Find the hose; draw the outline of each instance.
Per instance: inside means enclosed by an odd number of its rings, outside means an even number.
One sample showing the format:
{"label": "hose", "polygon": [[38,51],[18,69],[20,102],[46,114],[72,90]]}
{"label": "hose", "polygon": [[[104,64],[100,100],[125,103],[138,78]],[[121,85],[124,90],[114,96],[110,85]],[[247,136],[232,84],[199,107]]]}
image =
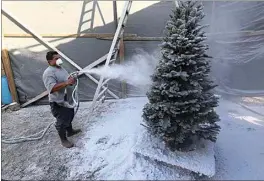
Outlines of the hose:
{"label": "hose", "polygon": [[[2,143],[9,144],[13,144],[30,141],[34,141],[42,139],[48,130],[51,126],[52,125],[56,123],[54,122],[52,122],[42,131],[38,133],[25,137],[12,138],[6,139],[2,139]],[[70,105],[74,108],[76,108],[75,112],[74,113],[74,118],[77,113],[79,108],[80,103],[79,99],[78,92],[79,81],[78,76],[80,73],[85,73],[90,71],[88,70],[81,70],[83,71],[79,71],[73,72],[69,75],[72,76],[76,79],[76,84],[73,90],[72,95],[73,105]],[[41,135],[36,137],[34,136],[38,135],[41,134]]]}
{"label": "hose", "polygon": [[[34,141],[42,139],[48,130],[51,126],[52,125],[55,123],[53,122],[49,124],[45,129],[45,130],[40,132],[32,135],[31,136],[23,137],[15,138],[5,139],[7,140],[2,139],[2,143],[9,144],[13,144],[29,141]],[[38,135],[41,134],[40,136],[35,137],[33,136]],[[40,133],[42,132],[42,134]]]}
{"label": "hose", "polygon": [[[32,135],[24,137],[12,138],[6,139],[2,139],[2,143],[9,144],[14,144],[24,142],[30,141],[34,141],[42,139],[48,130],[51,126],[52,125],[56,123],[54,122],[53,122],[49,124],[44,130]],[[79,103],[78,90],[79,83],[78,76],[78,72],[74,72],[70,74],[70,76],[77,75],[76,78],[76,84],[72,93],[73,105],[72,105],[74,109],[76,106],[76,109],[74,113],[74,118],[77,113],[79,108],[80,101]],[[38,136],[36,136],[40,134],[42,135]]]}
{"label": "hose", "polygon": [[80,72],[74,72],[69,75],[72,76],[76,78],[76,84],[72,93],[73,107],[76,107],[75,113],[74,114],[74,118],[77,113],[79,108],[80,100],[79,102],[78,89],[79,84],[78,73]]}

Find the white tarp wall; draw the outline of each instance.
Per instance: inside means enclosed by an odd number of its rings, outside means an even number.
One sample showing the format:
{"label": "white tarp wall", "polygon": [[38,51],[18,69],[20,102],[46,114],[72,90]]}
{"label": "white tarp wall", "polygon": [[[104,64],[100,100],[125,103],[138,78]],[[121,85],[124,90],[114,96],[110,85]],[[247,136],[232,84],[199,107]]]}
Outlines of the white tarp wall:
{"label": "white tarp wall", "polygon": [[[207,41],[210,45],[210,55],[213,56],[212,73],[218,85],[218,90],[228,92],[234,94],[245,94],[260,93],[264,92],[264,86],[262,78],[264,73],[264,34],[256,36],[245,36],[245,32],[226,36],[224,34],[209,36]],[[4,7],[39,34],[74,34],[78,32],[83,2],[79,1],[5,1],[1,4]],[[47,66],[45,56],[47,49],[32,38],[5,38],[5,43],[9,50],[17,89],[20,101],[24,102],[36,96],[45,90],[42,80],[42,74]],[[209,33],[242,31],[264,31],[264,2],[216,2],[214,6],[212,2],[204,2],[206,15],[205,23],[211,25],[207,30]],[[162,36],[165,25],[174,6],[174,2],[144,1],[133,2],[125,33],[132,33],[141,36],[146,36],[157,37]],[[70,58],[83,68],[102,56],[108,52],[112,41],[100,40],[93,38],[45,38]],[[84,15],[83,20],[88,20],[87,24],[81,27],[82,32],[109,33],[115,33],[115,25],[113,21],[113,6],[111,1],[100,1],[98,2],[102,15],[96,6],[93,22],[93,27],[91,29],[91,14]],[[125,62],[138,51],[136,49],[142,49],[151,53],[159,48],[158,46],[160,42],[141,41],[125,41]],[[86,77],[82,77],[80,88],[80,100],[92,100],[97,85]],[[3,16],[3,34],[24,34],[25,32]],[[121,93],[121,89],[120,82],[115,81],[111,81],[109,88],[119,96]],[[137,96],[143,94],[135,86],[128,85],[127,96]],[[118,16],[120,16],[124,2],[117,1]],[[89,1],[85,10],[92,9],[94,3]],[[70,65],[66,63],[66,68],[70,71],[76,70]]]}

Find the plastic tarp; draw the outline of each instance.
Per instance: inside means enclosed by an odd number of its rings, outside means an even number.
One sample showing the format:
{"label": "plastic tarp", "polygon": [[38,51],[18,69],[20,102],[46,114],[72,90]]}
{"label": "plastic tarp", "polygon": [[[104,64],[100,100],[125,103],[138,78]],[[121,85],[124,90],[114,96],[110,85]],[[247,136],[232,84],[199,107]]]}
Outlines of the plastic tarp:
{"label": "plastic tarp", "polygon": [[[212,73],[218,85],[218,90],[223,93],[227,93],[233,95],[264,95],[264,86],[263,82],[264,66],[264,2],[256,2],[216,2],[212,17],[211,29],[212,33],[225,32],[228,34],[224,35],[217,35],[209,37],[213,59],[212,68]],[[236,32],[241,30],[241,33],[231,35],[227,32]],[[254,31],[263,32],[258,35],[254,35]],[[244,31],[252,31],[251,35],[242,32]]]}
{"label": "plastic tarp", "polygon": [[[212,75],[215,81],[219,85],[216,89],[220,92],[235,95],[264,95],[264,85],[263,81],[264,69],[264,2],[207,2],[203,2],[206,15],[203,23],[211,25],[206,30],[208,34],[209,53],[212,57]],[[11,61],[20,102],[25,102],[41,93],[45,90],[42,80],[42,74],[47,66],[45,58],[46,50],[36,52],[30,51],[27,45],[22,48],[11,49],[10,52]],[[138,34],[138,36],[162,36],[164,28],[173,7],[175,3],[169,2],[160,2],[128,16],[128,24],[124,32]],[[89,38],[77,38],[63,43],[53,43],[59,40],[47,39],[63,52],[75,61],[80,67],[85,67],[108,52],[112,41]],[[161,42],[140,41],[130,42],[125,42],[125,61],[129,61],[131,57],[137,53],[138,48],[150,53],[159,50],[159,45]],[[88,78],[84,76],[80,81],[79,97],[81,101],[92,100],[97,85]],[[144,95],[140,88],[132,85],[127,85],[127,97]],[[119,96],[121,95],[121,85],[119,81],[111,80],[109,84],[109,89]],[[94,32],[115,32],[114,23],[110,23],[102,27],[93,29]],[[18,44],[29,39],[15,39],[8,38],[8,41]],[[69,72],[77,70],[69,64],[65,63],[66,68]],[[43,98],[39,103],[47,102],[47,98]],[[252,31],[253,34],[244,33],[241,31]],[[253,35],[256,30],[260,35]]]}

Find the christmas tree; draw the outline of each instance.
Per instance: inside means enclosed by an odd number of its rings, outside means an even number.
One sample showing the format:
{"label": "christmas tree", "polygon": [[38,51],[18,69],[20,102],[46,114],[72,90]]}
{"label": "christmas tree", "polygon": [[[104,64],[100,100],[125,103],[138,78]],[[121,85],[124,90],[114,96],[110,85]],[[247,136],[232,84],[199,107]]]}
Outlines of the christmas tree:
{"label": "christmas tree", "polygon": [[178,1],[180,5],[173,10],[165,29],[166,33],[161,46],[162,59],[159,62],[152,77],[153,83],[147,95],[149,102],[143,107],[143,118],[149,129],[153,134],[161,137],[169,148],[173,150],[182,148],[192,144],[192,138],[202,138],[215,142],[221,127],[217,124],[219,117],[213,108],[218,107],[218,98],[214,95],[212,91],[215,86],[209,78],[210,66],[210,57],[205,53],[208,49],[208,45],[204,43],[206,37],[203,28],[206,27],[200,23],[204,17],[203,8],[202,4],[193,1],[183,2]]}

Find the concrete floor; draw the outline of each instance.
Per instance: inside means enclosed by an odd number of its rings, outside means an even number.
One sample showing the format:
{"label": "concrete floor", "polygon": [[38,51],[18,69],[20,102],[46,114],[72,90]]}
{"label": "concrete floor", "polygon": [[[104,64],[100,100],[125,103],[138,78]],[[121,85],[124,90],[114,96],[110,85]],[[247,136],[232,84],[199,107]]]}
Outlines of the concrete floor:
{"label": "concrete floor", "polygon": [[[2,156],[1,160],[2,164],[2,178],[9,180],[49,180],[53,179],[60,180],[64,180],[68,178],[75,179],[98,179],[97,174],[103,174],[107,172],[100,173],[100,168],[95,167],[92,163],[98,162],[105,158],[98,157],[106,151],[111,152],[108,148],[100,153],[91,151],[97,149],[98,145],[91,145],[91,140],[96,140],[105,134],[110,134],[109,129],[109,125],[114,128],[121,125],[113,125],[115,117],[106,118],[109,114],[124,115],[132,106],[126,106],[122,112],[113,109],[113,102],[105,102],[99,111],[89,115],[89,109],[90,103],[82,103],[74,121],[74,127],[82,128],[84,132],[69,139],[76,144],[76,147],[71,149],[64,149],[61,145],[56,131],[54,125],[49,129],[44,138],[38,141],[27,142],[18,144],[2,144]],[[220,104],[217,110],[221,117],[221,131],[217,140],[215,149],[216,155],[216,175],[211,179],[215,180],[236,179],[264,179],[263,157],[264,143],[262,139],[264,135],[264,118],[240,106],[235,103],[242,103],[257,111],[263,110],[264,104],[263,98],[244,98],[241,100],[235,100],[235,102],[228,100],[221,99]],[[33,106],[9,113],[3,111],[2,118],[2,139],[6,138],[31,135],[44,129],[50,123],[55,121],[50,112],[49,106],[44,105],[42,106]],[[167,177],[160,174],[160,178]],[[121,109],[123,104],[118,104]],[[75,175],[70,176],[74,171]],[[98,132],[99,136],[94,134]]]}

